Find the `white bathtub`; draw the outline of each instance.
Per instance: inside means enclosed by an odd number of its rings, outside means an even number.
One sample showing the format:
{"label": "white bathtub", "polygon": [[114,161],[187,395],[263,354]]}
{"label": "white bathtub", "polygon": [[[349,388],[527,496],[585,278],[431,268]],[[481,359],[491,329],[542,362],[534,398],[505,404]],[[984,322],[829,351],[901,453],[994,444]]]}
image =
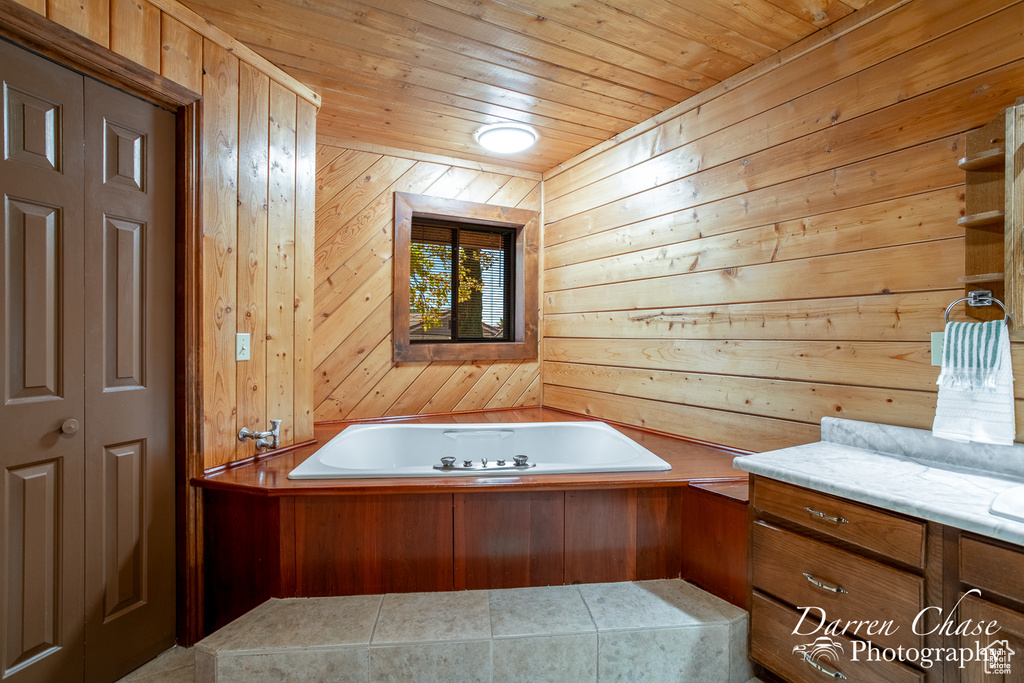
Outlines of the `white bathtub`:
{"label": "white bathtub", "polygon": [[[532,423],[433,424],[429,425],[385,424],[354,425],[345,429],[288,474],[289,479],[363,478],[399,477],[530,475],[560,473],[663,471],[672,469],[668,463],[611,427],[601,422],[546,422]],[[526,466],[516,466],[513,459],[517,456],[527,456]],[[442,466],[441,457],[455,458],[449,467]]]}

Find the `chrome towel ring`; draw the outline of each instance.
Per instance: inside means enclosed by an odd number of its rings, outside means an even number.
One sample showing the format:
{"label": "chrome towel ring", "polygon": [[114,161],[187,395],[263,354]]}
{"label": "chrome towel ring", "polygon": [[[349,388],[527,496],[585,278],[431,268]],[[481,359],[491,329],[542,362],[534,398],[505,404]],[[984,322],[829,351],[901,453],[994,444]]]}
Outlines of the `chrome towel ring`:
{"label": "chrome towel ring", "polygon": [[1004,304],[999,300],[993,297],[991,290],[975,290],[968,293],[968,296],[956,300],[950,304],[945,310],[945,322],[948,323],[951,310],[958,304],[966,301],[971,306],[988,306],[994,304],[998,305],[1004,312],[1004,322],[1008,323],[1012,321],[1012,316],[1006,312]]}

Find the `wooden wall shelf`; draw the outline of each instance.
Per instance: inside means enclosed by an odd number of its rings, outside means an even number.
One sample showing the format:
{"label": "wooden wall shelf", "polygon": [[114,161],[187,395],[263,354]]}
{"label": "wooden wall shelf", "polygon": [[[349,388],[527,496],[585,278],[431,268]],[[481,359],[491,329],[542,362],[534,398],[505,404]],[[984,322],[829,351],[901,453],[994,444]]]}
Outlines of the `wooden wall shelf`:
{"label": "wooden wall shelf", "polygon": [[958,278],[958,282],[964,284],[976,284],[998,282],[1004,282],[1004,272],[998,272],[996,273],[988,273],[966,276],[967,275]]}
{"label": "wooden wall shelf", "polygon": [[959,168],[965,171],[971,171],[1002,167],[1005,161],[1005,147],[1001,146],[984,150],[970,156],[966,156],[959,161]]}
{"label": "wooden wall shelf", "polygon": [[[965,214],[957,223],[965,229],[965,275],[958,280],[965,285],[965,294],[982,283],[992,291],[992,296],[1005,304],[1007,312],[1012,316],[1011,331],[1021,328],[1024,318],[1024,244],[1020,234],[1024,226],[1024,185],[1021,181],[1021,146],[1024,135],[1024,98],[1019,98],[1014,105],[1000,112],[987,124],[966,134],[965,154],[958,166],[965,171]],[[967,314],[971,319],[994,320],[1003,316],[1003,311],[995,306],[967,307]]]}
{"label": "wooden wall shelf", "polygon": [[1024,234],[1024,149],[1024,97],[1017,99],[1015,105],[1007,109],[1004,117],[1005,133],[1005,162],[1004,166],[1005,254],[1003,270],[1006,274],[1005,284],[1007,312],[1012,316],[1011,338],[1020,338],[1018,330],[1024,330]]}
{"label": "wooden wall shelf", "polygon": [[1004,210],[994,210],[976,214],[966,215],[958,220],[959,225],[966,228],[981,228],[990,226],[997,227],[1000,233],[1002,233],[1005,215]]}

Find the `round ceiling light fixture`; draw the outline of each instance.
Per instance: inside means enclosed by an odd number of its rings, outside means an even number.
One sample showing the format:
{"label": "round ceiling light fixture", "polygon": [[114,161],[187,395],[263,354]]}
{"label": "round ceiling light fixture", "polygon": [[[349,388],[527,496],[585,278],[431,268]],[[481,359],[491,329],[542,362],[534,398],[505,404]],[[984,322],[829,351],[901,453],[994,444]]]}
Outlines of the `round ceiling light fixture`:
{"label": "round ceiling light fixture", "polygon": [[538,138],[538,134],[530,126],[516,123],[498,123],[483,127],[476,134],[476,139],[479,144],[489,151],[499,154],[513,154],[524,150],[532,146]]}

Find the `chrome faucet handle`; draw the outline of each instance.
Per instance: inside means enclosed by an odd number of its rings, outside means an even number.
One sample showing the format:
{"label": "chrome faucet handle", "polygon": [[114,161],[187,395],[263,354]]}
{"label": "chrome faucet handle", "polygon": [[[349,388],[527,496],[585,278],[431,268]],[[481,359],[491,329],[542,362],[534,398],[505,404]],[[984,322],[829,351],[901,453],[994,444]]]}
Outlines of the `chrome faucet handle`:
{"label": "chrome faucet handle", "polygon": [[528,455],[514,455],[513,458],[516,467],[522,467],[527,465]]}
{"label": "chrome faucet handle", "polygon": [[440,458],[443,468],[449,468],[453,467],[456,459],[454,456],[446,456]]}
{"label": "chrome faucet handle", "polygon": [[270,447],[272,449],[278,449],[280,433],[280,428],[282,421],[281,419],[271,419],[271,430],[266,436],[270,437],[271,442]]}
{"label": "chrome faucet handle", "polygon": [[254,431],[244,427],[238,432],[238,441],[244,441],[247,439],[252,439],[256,441],[256,448],[260,451],[268,449],[276,449],[279,445],[281,419],[270,420],[271,425],[271,429],[266,431]]}

